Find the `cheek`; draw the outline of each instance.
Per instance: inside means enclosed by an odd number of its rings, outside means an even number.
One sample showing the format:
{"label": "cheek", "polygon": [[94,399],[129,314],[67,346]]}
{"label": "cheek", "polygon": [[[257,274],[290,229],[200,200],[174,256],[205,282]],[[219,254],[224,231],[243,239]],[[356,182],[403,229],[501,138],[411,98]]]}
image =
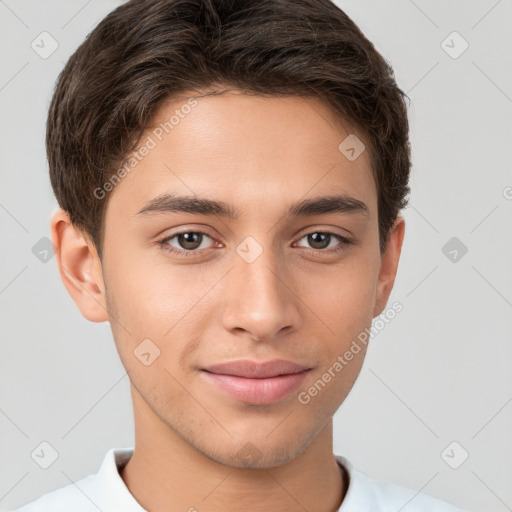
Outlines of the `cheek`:
{"label": "cheek", "polygon": [[318,322],[325,334],[327,339],[335,338],[338,343],[348,337],[355,336],[372,322],[376,293],[377,267],[372,260],[361,255],[359,259],[353,258],[334,268],[330,268],[322,273],[311,273],[304,276],[303,281],[303,297],[306,297],[306,302],[322,322]]}
{"label": "cheek", "polygon": [[197,267],[182,265],[173,265],[160,258],[156,264],[153,250],[153,260],[141,258],[131,261],[127,257],[117,265],[111,275],[112,292],[115,296],[120,316],[136,331],[140,332],[142,327],[150,327],[152,332],[158,332],[161,336],[168,331],[178,320],[186,315],[198,302],[208,288],[208,283],[198,276]]}
{"label": "cheek", "polygon": [[[204,273],[199,276],[197,267],[182,265],[172,265],[167,262],[149,262],[141,263],[141,259],[131,262],[127,258],[110,273],[109,290],[114,306],[112,311],[117,321],[110,321],[118,352],[126,367],[131,368],[140,366],[135,354],[141,351],[143,340],[151,340],[152,344],[146,344],[150,352],[154,350],[159,355],[143,375],[150,380],[155,377],[148,369],[176,368],[187,354],[194,351],[202,332],[206,330],[211,317],[209,309],[211,305],[211,290],[219,278],[217,271],[209,277]],[[166,373],[162,373],[165,381],[170,378]]]}

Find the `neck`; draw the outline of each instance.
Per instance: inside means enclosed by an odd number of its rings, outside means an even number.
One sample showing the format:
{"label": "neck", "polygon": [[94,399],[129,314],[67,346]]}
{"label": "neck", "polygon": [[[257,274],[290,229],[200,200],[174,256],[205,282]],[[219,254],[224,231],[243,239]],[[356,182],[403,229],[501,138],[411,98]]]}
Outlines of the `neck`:
{"label": "neck", "polygon": [[138,394],[132,389],[134,404],[135,430],[135,447],[133,455],[119,474],[130,492],[143,508],[156,512],[163,511],[170,512],[187,511],[206,512],[210,511],[237,512],[241,509],[247,512],[255,512],[263,510],[279,510],[285,512],[336,512],[341,505],[348,486],[346,475],[337,463],[332,450],[332,421],[328,422],[312,444],[302,453],[284,465],[268,468],[238,468],[226,466],[208,457],[186,441],[157,418]]}

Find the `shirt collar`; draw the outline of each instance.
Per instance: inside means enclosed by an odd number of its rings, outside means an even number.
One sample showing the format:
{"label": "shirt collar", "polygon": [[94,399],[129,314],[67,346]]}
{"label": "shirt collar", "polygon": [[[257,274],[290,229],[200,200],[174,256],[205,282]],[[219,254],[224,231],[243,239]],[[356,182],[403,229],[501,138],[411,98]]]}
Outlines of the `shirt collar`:
{"label": "shirt collar", "polygon": [[130,492],[121,477],[119,472],[132,456],[134,449],[133,447],[126,447],[122,448],[112,448],[106,454],[97,474],[98,490],[97,495],[101,502],[96,504],[103,510],[119,512],[146,512]]}
{"label": "shirt collar", "polygon": [[[112,448],[106,454],[97,474],[98,492],[96,494],[101,503],[96,503],[99,507],[105,510],[128,512],[146,512],[130,492],[120,475],[120,471],[132,456],[134,449],[133,447],[125,447],[121,448]],[[340,455],[335,455],[337,463],[345,468],[349,477],[348,488],[341,506],[337,512],[352,512],[354,505],[361,506],[361,493],[358,493],[358,489],[362,475],[356,471],[348,459]],[[369,497],[371,501],[363,504],[366,506],[375,506],[373,500]]]}

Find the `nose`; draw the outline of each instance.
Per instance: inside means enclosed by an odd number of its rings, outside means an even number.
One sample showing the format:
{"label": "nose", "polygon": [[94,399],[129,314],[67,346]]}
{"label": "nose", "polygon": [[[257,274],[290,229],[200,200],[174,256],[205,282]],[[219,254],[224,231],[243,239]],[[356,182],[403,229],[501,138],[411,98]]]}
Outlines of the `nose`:
{"label": "nose", "polygon": [[271,340],[282,331],[292,331],[298,329],[300,325],[300,315],[299,306],[301,302],[293,290],[294,286],[289,275],[283,267],[284,262],[277,263],[276,258],[272,255],[270,250],[265,250],[256,260],[250,263],[240,258],[231,271],[225,286],[223,317],[223,327],[230,332],[238,331],[247,333],[250,337],[257,341]]}

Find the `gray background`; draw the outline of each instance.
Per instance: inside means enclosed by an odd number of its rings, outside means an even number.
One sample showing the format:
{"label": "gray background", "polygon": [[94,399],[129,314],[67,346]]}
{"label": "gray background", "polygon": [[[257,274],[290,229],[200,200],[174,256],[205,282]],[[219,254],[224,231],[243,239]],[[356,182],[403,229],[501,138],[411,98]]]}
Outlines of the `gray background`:
{"label": "gray background", "polygon": [[[353,0],[337,2],[392,64],[399,84],[411,97],[410,117],[414,164],[410,205],[405,211],[406,235],[398,275],[389,305],[398,300],[404,310],[373,339],[361,376],[335,417],[335,452],[347,456],[357,468],[373,477],[411,487],[452,502],[469,511],[512,511],[512,374],[511,370],[512,298],[512,178],[511,167],[512,83],[511,50],[512,2],[508,0],[465,1]],[[56,206],[48,178],[44,149],[44,125],[54,83],[66,60],[100,19],[121,2],[100,0],[46,1],[0,0],[1,39],[0,102],[2,111],[0,165],[2,184],[0,191],[1,255],[0,302],[2,321],[0,369],[0,510],[8,510],[96,471],[105,453],[111,447],[132,446],[134,433],[128,379],[118,359],[108,323],[98,324],[85,321],[62,285],[54,258],[42,263],[32,249],[44,237],[50,237],[49,219]],[[45,440],[58,451],[58,459],[45,471],[32,460],[31,453]],[[45,60],[30,46],[44,30],[58,42],[58,49]],[[455,59],[464,41],[451,33],[456,30],[470,47]],[[455,470],[447,464],[458,465],[466,451],[470,457]],[[453,236],[455,245],[442,249]],[[463,256],[461,243],[469,250]]]}

